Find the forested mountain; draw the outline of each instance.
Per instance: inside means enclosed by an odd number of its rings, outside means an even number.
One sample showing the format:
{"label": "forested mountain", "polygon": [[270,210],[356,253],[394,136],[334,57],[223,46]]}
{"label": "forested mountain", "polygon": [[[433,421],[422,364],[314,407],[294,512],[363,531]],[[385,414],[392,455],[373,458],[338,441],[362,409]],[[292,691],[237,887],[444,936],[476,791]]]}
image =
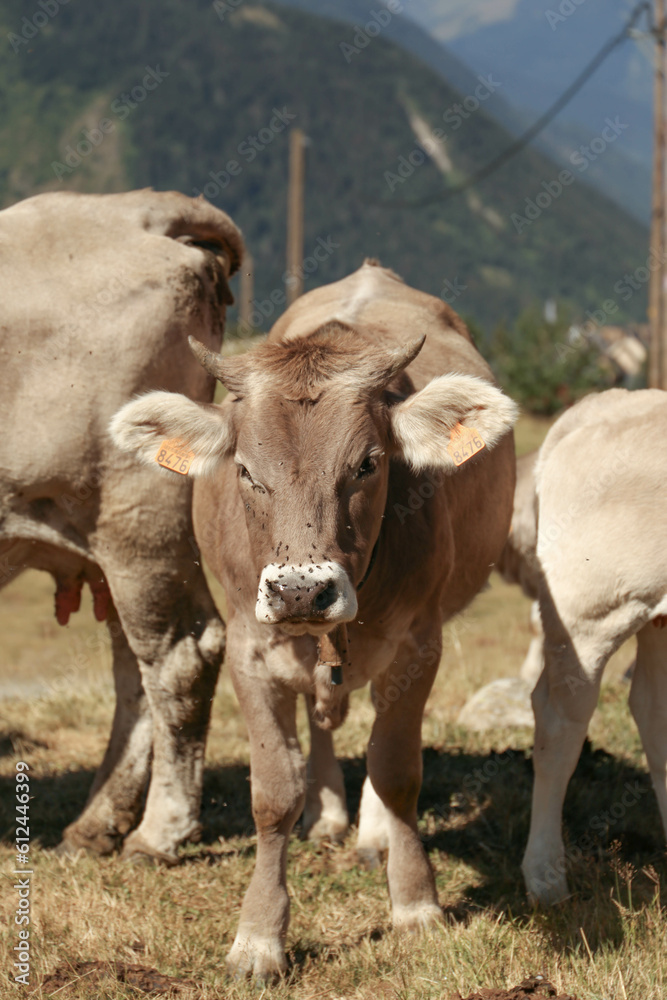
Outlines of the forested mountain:
{"label": "forested mountain", "polygon": [[[44,188],[110,191],[146,185],[192,193],[201,190],[242,226],[256,265],[256,298],[268,302],[271,291],[283,288],[288,132],[296,124],[308,134],[305,254],[310,257],[319,246],[316,270],[307,277],[307,287],[340,278],[368,256],[376,256],[421,289],[445,296],[460,311],[491,329],[532,303],[556,296],[581,314],[616,296],[613,285],[647,259],[647,234],[643,227],[580,182],[584,173],[572,168],[572,183],[562,186],[557,179],[561,167],[528,149],[472,190],[426,209],[395,208],[394,203],[444,191],[483,166],[512,140],[485,112],[483,86],[478,107],[457,108],[462,96],[417,58],[388,42],[381,29],[361,40],[353,28],[293,8],[250,0],[218,0],[214,3],[145,0],[140,6],[125,0],[98,6],[45,0],[46,17],[26,16],[27,5],[1,0],[0,23],[7,51],[0,65],[1,120],[0,195],[4,206]],[[645,312],[644,287],[625,302],[618,300],[622,315],[641,318]],[[426,140],[429,156],[418,146]]]}

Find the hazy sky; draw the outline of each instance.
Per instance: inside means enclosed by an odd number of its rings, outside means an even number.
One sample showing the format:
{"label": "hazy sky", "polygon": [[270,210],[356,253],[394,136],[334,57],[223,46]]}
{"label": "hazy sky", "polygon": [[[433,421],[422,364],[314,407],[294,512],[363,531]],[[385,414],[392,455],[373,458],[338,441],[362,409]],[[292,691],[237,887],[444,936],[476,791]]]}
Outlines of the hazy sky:
{"label": "hazy sky", "polygon": [[426,27],[440,40],[445,41],[468,33],[483,25],[488,25],[509,19],[517,8],[520,0],[402,0],[403,12]]}

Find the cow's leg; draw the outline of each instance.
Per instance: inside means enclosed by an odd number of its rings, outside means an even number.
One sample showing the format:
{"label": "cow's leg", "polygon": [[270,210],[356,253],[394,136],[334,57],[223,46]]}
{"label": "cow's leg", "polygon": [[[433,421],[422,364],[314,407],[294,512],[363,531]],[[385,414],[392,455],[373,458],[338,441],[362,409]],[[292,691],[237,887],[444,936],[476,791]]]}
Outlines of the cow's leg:
{"label": "cow's leg", "polygon": [[[391,667],[375,684],[376,717],[369,744],[367,757],[368,775],[375,791],[385,808],[388,833],[388,860],[387,873],[394,927],[411,931],[430,925],[443,919],[438,903],[433,873],[417,831],[417,803],[422,777],[421,729],[424,706],[434,679],[439,657],[432,666],[422,665],[415,653],[415,647],[411,644],[401,648]],[[432,640],[438,645],[440,634]]]}
{"label": "cow's leg", "polygon": [[539,609],[539,602],[534,601],[531,607],[530,621],[532,637],[529,648],[519,674],[520,678],[529,685],[533,690],[543,669],[544,661],[544,637]]}
{"label": "cow's leg", "polygon": [[152,760],[149,790],[141,823],[126,839],[122,853],[129,859],[147,856],[169,863],[177,861],[177,847],[187,839],[196,839],[200,832],[199,818],[206,738],[212,700],[224,648],[224,627],[215,610],[201,571],[160,572],[160,567],[133,564],[131,574],[107,560],[104,571],[129,644],[138,660],[142,684],[152,721]]}
{"label": "cow's leg", "polygon": [[80,817],[66,828],[59,851],[66,853],[81,848],[103,854],[111,853],[137,823],[141,810],[142,800],[150,769],[152,742],[152,721],[143,687],[136,657],[130,648],[115,611],[112,606],[107,622],[112,644],[116,706],[109,743],[101,765],[97,772],[86,806]]}
{"label": "cow's leg", "polygon": [[201,830],[199,819],[204,769],[205,747],[212,703],[224,649],[224,627],[216,612],[202,574],[198,585],[192,581],[176,603],[166,604],[173,614],[174,627],[169,645],[148,649],[141,643],[144,653],[139,661],[142,679],[153,721],[153,753],[150,783],[143,816],[139,826],[125,841],[123,853],[128,860],[147,855],[169,864],[176,861],[178,846],[188,840],[198,840]]}
{"label": "cow's leg", "polygon": [[579,621],[568,629],[561,623],[551,631],[545,626],[545,666],[532,695],[536,726],[533,756],[534,778],[529,839],[521,865],[530,898],[549,906],[568,895],[565,851],[562,835],[562,808],[568,784],[577,762],[598,697],[601,677],[612,647],[603,634],[604,628],[593,622]]}
{"label": "cow's leg", "polygon": [[638,633],[637,662],[633,673],[630,697],[630,707],[640,733],[660,811],[664,829],[667,836],[667,630],[650,623]]}
{"label": "cow's leg", "polygon": [[[250,741],[252,807],[257,833],[257,851],[255,868],[243,902],[237,934],[227,960],[228,970],[235,976],[254,975],[268,980],[286,970],[285,943],[290,908],[286,882],[287,840],[303,808],[306,794],[306,767],[296,734],[296,694],[271,680],[271,662],[274,651],[250,650],[248,640],[235,641],[233,624],[230,622],[228,664],[248,729]],[[257,666],[263,651],[266,668]]]}
{"label": "cow's leg", "polygon": [[364,782],[359,811],[358,833],[356,850],[360,862],[365,866],[372,869],[380,865],[383,851],[387,850],[389,846],[389,819],[387,809],[375,791],[368,775]]}
{"label": "cow's leg", "polygon": [[307,786],[301,833],[302,839],[317,841],[327,839],[333,842],[341,841],[347,832],[349,825],[344,783],[342,771],[334,752],[332,732],[320,729],[313,720],[314,698],[307,694],[306,699],[308,712],[311,742],[307,770]]}

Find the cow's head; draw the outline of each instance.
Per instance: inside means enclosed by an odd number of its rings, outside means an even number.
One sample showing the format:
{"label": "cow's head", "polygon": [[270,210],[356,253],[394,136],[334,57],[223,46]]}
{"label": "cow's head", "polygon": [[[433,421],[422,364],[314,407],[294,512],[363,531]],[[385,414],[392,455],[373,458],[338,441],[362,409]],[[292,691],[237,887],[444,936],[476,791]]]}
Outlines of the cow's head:
{"label": "cow's head", "polygon": [[395,350],[380,349],[343,324],[330,323],[308,337],[267,344],[239,357],[222,358],[191,339],[191,346],[204,367],[230,391],[230,402],[222,408],[195,403],[180,395],[154,392],[126,405],[113,419],[112,435],[122,450],[135,451],[148,463],[153,463],[161,440],[181,438],[195,454],[190,475],[210,475],[224,457],[234,456],[239,493],[244,505],[251,550],[259,580],[255,615],[261,623],[278,625],[291,634],[323,634],[337,624],[353,620],[357,611],[357,588],[367,572],[380,531],[387,495],[391,457],[401,458],[418,472],[428,468],[452,471],[457,467],[446,449],[456,422],[476,427],[489,449],[511,428],[517,412],[514,403],[487,381],[471,376],[452,374],[436,377],[416,394],[404,370],[422,349],[424,337]]}

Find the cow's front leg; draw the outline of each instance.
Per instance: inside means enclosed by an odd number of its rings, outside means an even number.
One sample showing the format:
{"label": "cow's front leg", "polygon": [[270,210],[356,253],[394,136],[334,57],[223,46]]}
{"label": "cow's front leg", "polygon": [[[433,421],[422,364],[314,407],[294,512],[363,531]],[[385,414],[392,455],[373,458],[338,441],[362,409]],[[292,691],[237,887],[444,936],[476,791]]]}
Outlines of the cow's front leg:
{"label": "cow's front leg", "polygon": [[81,848],[95,853],[108,854],[117,848],[122,840],[136,824],[140,816],[144,792],[150,769],[152,745],[152,721],[143,687],[136,657],[130,648],[113,606],[106,621],[112,644],[116,706],[109,743],[103,760],[98,770],[85,808],[80,817],[65,829],[59,852],[68,853]]}
{"label": "cow's front leg", "polygon": [[343,839],[349,827],[349,819],[347,810],[343,774],[334,752],[332,732],[321,729],[313,720],[314,698],[307,694],[306,699],[308,712],[311,742],[307,771],[307,789],[301,834],[302,838],[314,841],[327,840],[337,842]]}
{"label": "cow's front leg", "polygon": [[[422,776],[421,729],[424,706],[434,679],[439,656],[428,658],[436,661],[430,666],[416,654],[416,647],[412,644],[402,647],[391,667],[375,684],[374,700],[377,712],[368,749],[368,775],[374,790],[384,806],[388,841],[388,868],[387,872],[394,928],[414,931],[441,921],[442,913],[438,904],[433,873],[417,831],[417,803]],[[439,655],[440,634],[432,639],[434,649]]]}
{"label": "cow's front leg", "polygon": [[303,808],[306,784],[305,763],[296,735],[296,694],[279,683],[272,682],[265,662],[258,666],[259,657],[239,657],[234,643],[230,643],[229,652],[230,672],[248,728],[250,740],[252,808],[257,831],[257,849],[255,869],[243,902],[238,930],[227,960],[228,970],[235,976],[253,975],[267,980],[286,970],[285,941],[289,920],[289,900],[286,882],[286,863],[288,838]]}

